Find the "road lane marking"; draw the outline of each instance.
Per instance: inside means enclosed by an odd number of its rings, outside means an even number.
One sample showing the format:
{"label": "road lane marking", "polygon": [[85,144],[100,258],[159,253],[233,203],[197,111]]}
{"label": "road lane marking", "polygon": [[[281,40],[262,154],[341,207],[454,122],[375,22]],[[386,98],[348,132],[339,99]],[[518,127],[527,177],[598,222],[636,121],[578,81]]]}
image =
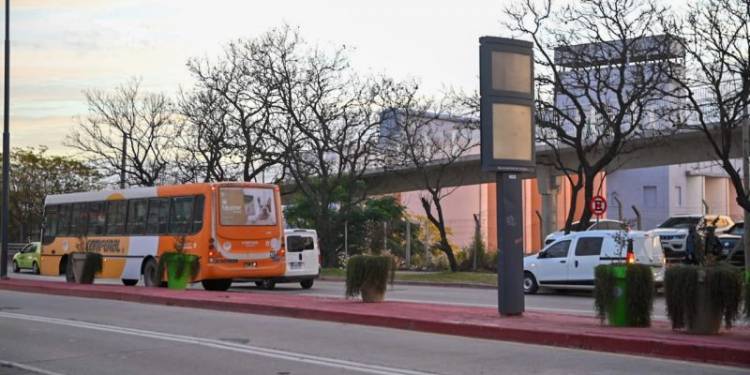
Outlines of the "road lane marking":
{"label": "road lane marking", "polygon": [[65,375],[60,373],[59,373],[32,366],[20,363],[0,360],[0,366],[15,368],[44,375]]}
{"label": "road lane marking", "polygon": [[[14,319],[101,331],[162,340],[190,344],[277,359],[342,369],[371,374],[382,375],[434,375],[434,373],[388,367],[332,358],[247,345],[197,337],[142,330],[118,326],[39,316],[4,312],[0,311],[0,317]],[[61,375],[59,374],[49,373],[44,375]]]}

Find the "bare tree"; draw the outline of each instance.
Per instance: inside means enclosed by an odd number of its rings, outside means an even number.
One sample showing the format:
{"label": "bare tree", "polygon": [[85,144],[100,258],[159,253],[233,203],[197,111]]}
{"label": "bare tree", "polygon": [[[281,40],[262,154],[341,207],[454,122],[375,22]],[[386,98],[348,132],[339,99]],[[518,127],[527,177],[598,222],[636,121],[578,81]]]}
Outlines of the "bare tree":
{"label": "bare tree", "polygon": [[[749,186],[744,186],[740,169],[734,165],[733,160],[739,153],[732,140],[737,138],[743,121],[748,121],[748,106],[750,91],[750,0],[707,0],[691,4],[684,19],[672,22],[668,20],[666,25],[687,53],[685,74],[674,77],[682,89],[673,95],[686,104],[688,114],[684,126],[702,132],[720,165],[728,175],[736,193],[736,201],[746,212],[750,211]],[[745,243],[745,260],[750,263],[750,246]],[[745,242],[749,238],[746,231]]]}
{"label": "bare tree", "polygon": [[214,91],[194,89],[191,93],[181,93],[179,104],[179,110],[182,120],[179,126],[179,131],[175,141],[176,150],[174,167],[175,179],[181,182],[192,182],[227,181],[236,180],[239,176],[236,157],[236,149],[232,143],[231,130],[227,120],[228,109],[223,101]]}
{"label": "bare tree", "polygon": [[[672,106],[665,103],[663,93],[673,88],[668,78],[678,56],[674,43],[662,35],[659,18],[666,11],[651,0],[585,0],[554,6],[550,0],[543,1],[525,0],[523,4],[506,9],[507,27],[520,36],[531,39],[535,47],[535,80],[537,87],[537,140],[550,148],[556,156],[553,160],[539,161],[550,165],[564,174],[572,190],[570,206],[565,225],[566,231],[570,230],[577,206],[584,206],[579,225],[587,226],[592,216],[588,203],[595,193],[597,175],[611,167],[614,160],[633,150],[633,140],[646,138],[673,129],[660,123]],[[572,149],[577,157],[576,163],[566,163],[560,156],[564,149]],[[578,194],[582,189],[585,202],[578,202]]]}
{"label": "bare tree", "polygon": [[[347,212],[365,199],[366,193],[362,178],[363,173],[378,161],[375,148],[380,120],[377,102],[381,85],[376,79],[358,77],[351,71],[344,47],[328,53],[318,48],[310,48],[300,37],[298,31],[287,26],[263,35],[258,42],[259,51],[263,53],[256,61],[265,85],[275,88],[271,123],[273,128],[268,135],[283,156],[281,161],[288,179],[295,183],[298,194],[302,194],[311,205],[326,266],[336,264],[338,254],[342,249],[334,246]],[[332,210],[338,211],[339,215],[332,215]]]}
{"label": "bare tree", "polygon": [[391,109],[383,113],[383,124],[381,134],[381,146],[386,157],[386,167],[394,169],[395,174],[403,170],[416,170],[417,182],[424,190],[420,197],[420,201],[428,220],[438,231],[439,241],[431,246],[446,254],[452,272],[458,271],[458,265],[448,238],[445,214],[441,202],[456,189],[446,186],[446,175],[456,162],[478,146],[478,122],[469,118],[460,118],[455,116],[455,104],[419,96],[416,83],[406,84],[394,84],[387,92],[387,104]]}
{"label": "bare tree", "polygon": [[145,94],[140,91],[141,81],[136,78],[110,92],[96,90],[86,91],[85,95],[89,108],[89,114],[79,122],[78,127],[65,139],[65,144],[80,151],[93,162],[96,168],[111,176],[123,173],[128,183],[134,185],[153,186],[165,179],[170,153],[172,149],[174,130],[173,104],[164,94]]}
{"label": "bare tree", "polygon": [[267,55],[259,40],[239,40],[226,46],[223,54],[215,63],[205,59],[191,59],[187,65],[196,81],[193,91],[187,98],[183,96],[181,109],[191,126],[193,143],[204,143],[185,147],[190,152],[201,150],[198,155],[205,164],[206,171],[204,179],[213,180],[233,179],[232,171],[234,162],[238,164],[241,180],[246,181],[255,181],[258,176],[279,163],[280,155],[273,146],[272,139],[269,135],[272,105],[275,98],[275,88],[270,84],[268,72],[263,70],[263,64],[258,61]]}

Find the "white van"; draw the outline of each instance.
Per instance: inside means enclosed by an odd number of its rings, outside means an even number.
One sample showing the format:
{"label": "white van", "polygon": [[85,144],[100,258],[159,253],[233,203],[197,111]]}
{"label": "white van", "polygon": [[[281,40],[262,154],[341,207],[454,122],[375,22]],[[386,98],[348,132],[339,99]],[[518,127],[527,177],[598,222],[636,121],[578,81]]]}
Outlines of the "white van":
{"label": "white van", "polygon": [[318,244],[317,234],[315,230],[307,229],[285,229],[286,259],[286,270],[284,276],[256,281],[256,285],[262,288],[269,289],[273,289],[276,283],[282,283],[299,282],[303,289],[308,289],[312,287],[315,279],[319,276],[320,268],[320,250]]}
{"label": "white van", "polygon": [[627,250],[626,239],[632,239],[636,263],[646,264],[652,267],[655,283],[659,286],[663,283],[664,263],[664,257],[659,236],[650,232],[634,231],[629,232],[613,230],[609,231],[588,231],[569,234],[558,239],[550,244],[537,254],[524,257],[524,278],[523,282],[524,292],[528,294],[535,294],[540,287],[559,289],[593,289],[594,283],[594,268],[599,265],[625,261]]}

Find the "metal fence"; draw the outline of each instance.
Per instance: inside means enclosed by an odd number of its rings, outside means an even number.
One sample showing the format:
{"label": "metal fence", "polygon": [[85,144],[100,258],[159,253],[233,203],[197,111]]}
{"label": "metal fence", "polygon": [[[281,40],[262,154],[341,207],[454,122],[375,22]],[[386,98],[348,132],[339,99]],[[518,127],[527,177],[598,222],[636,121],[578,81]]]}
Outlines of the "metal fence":
{"label": "metal fence", "polygon": [[10,265],[10,261],[16,253],[20,251],[23,247],[27,245],[29,243],[9,243],[8,246],[8,257],[9,263]]}

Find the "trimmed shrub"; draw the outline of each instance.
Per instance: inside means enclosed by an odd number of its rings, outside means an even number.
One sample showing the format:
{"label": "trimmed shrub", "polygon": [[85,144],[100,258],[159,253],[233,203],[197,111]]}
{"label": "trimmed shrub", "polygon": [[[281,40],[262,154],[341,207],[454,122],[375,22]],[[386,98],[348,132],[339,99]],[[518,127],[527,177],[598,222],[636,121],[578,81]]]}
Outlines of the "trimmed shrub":
{"label": "trimmed shrub", "polygon": [[602,324],[615,301],[617,296],[615,295],[616,279],[614,273],[614,267],[626,267],[626,291],[625,295],[628,321],[629,326],[645,327],[650,326],[654,294],[654,283],[652,271],[649,266],[638,264],[620,265],[615,264],[611,265],[600,265],[595,268],[595,285],[594,292],[596,313]]}
{"label": "trimmed shrub", "polygon": [[82,267],[80,273],[76,278],[76,282],[85,284],[89,284],[93,283],[96,274],[101,272],[103,269],[103,258],[102,254],[94,252],[82,252],[80,253],[73,253],[69,259],[74,262],[75,254],[84,254],[85,258],[83,261]]}
{"label": "trimmed shrub", "polygon": [[360,294],[362,290],[366,290],[381,294],[385,293],[389,279],[392,284],[395,276],[395,266],[393,258],[389,256],[356,255],[350,258],[347,263],[346,284],[346,297],[355,297]]}
{"label": "trimmed shrub", "polygon": [[641,327],[650,327],[655,287],[652,270],[649,266],[641,264],[629,264],[627,267],[626,281],[627,285],[627,310],[629,315],[630,325]]}
{"label": "trimmed shrub", "polygon": [[707,267],[688,265],[677,265],[667,269],[665,276],[665,295],[667,307],[667,313],[674,329],[690,326],[695,322],[698,310],[705,306],[698,306],[698,295],[699,283],[703,283],[708,289],[709,305],[714,307],[718,310],[726,328],[730,328],[739,315],[742,292],[742,278],[740,272],[730,267],[723,265]]}

